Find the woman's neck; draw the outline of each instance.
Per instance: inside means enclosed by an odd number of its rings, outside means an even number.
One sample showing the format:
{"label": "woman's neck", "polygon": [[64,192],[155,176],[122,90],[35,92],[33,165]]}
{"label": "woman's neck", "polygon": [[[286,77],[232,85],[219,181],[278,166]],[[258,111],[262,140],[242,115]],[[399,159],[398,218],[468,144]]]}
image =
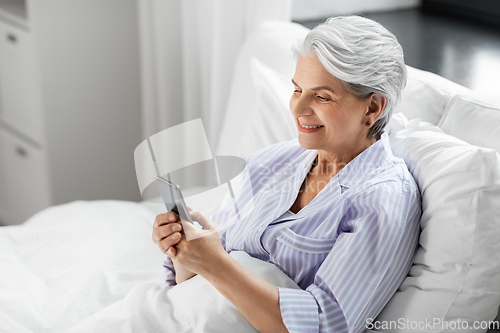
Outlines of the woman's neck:
{"label": "woman's neck", "polygon": [[339,172],[351,161],[357,156],[377,141],[375,138],[368,138],[360,144],[350,148],[344,151],[338,151],[318,150],[317,162],[315,166],[311,169],[311,172],[320,176],[332,178]]}

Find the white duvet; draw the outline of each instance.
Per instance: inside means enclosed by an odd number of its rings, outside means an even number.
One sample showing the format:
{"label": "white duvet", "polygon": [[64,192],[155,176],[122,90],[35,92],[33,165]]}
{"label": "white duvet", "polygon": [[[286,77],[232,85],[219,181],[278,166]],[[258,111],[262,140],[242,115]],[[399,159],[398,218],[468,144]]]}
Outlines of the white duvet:
{"label": "white duvet", "polygon": [[[130,202],[110,201],[80,201],[50,208],[34,216],[23,225],[0,228],[0,332],[186,332],[251,332],[255,331],[233,305],[205,280],[201,277],[195,277],[173,288],[164,287],[161,283],[163,255],[151,240],[152,226],[155,214],[144,205]],[[250,257],[245,252],[234,252],[232,256],[251,270],[276,285],[297,288],[295,284],[275,266]]]}

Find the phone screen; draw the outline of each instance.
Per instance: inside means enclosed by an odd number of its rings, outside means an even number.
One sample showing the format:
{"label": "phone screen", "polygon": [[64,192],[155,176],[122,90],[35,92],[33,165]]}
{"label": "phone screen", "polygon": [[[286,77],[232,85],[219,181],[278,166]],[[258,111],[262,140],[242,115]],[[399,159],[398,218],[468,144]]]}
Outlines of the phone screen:
{"label": "phone screen", "polygon": [[179,186],[171,182],[160,177],[156,177],[156,184],[165,204],[167,211],[172,211],[176,213],[180,218],[189,222],[193,223],[191,216],[183,198],[182,193]]}

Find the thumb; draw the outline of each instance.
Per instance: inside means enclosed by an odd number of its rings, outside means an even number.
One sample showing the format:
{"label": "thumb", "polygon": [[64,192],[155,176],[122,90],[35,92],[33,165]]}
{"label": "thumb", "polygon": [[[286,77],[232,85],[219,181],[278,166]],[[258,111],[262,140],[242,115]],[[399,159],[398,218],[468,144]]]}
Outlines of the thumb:
{"label": "thumb", "polygon": [[194,212],[190,212],[190,214],[193,220],[199,223],[203,228],[203,230],[215,230],[215,226],[211,220],[204,214],[201,212],[198,211]]}

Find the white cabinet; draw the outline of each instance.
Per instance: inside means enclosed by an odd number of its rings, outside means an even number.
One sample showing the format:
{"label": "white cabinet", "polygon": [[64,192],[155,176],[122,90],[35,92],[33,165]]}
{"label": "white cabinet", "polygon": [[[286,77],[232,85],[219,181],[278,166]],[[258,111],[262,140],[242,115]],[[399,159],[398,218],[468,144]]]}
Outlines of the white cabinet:
{"label": "white cabinet", "polygon": [[4,178],[2,189],[3,195],[3,213],[9,217],[8,223],[13,224],[19,224],[23,222],[34,213],[50,205],[50,193],[46,173],[44,160],[45,156],[41,150],[34,147],[5,130],[0,130],[0,155],[4,174],[10,176]]}
{"label": "white cabinet", "polygon": [[92,200],[107,199],[140,201],[134,167],[133,151],[142,140],[141,133],[139,55],[136,0],[42,0],[0,0],[0,224],[19,224],[38,211],[48,206],[78,200]]}
{"label": "white cabinet", "polygon": [[35,58],[34,56],[32,35],[29,33],[12,25],[0,21],[0,93],[2,97],[2,121],[18,131],[38,142],[42,141],[41,106],[38,91],[39,86],[36,74]]}

